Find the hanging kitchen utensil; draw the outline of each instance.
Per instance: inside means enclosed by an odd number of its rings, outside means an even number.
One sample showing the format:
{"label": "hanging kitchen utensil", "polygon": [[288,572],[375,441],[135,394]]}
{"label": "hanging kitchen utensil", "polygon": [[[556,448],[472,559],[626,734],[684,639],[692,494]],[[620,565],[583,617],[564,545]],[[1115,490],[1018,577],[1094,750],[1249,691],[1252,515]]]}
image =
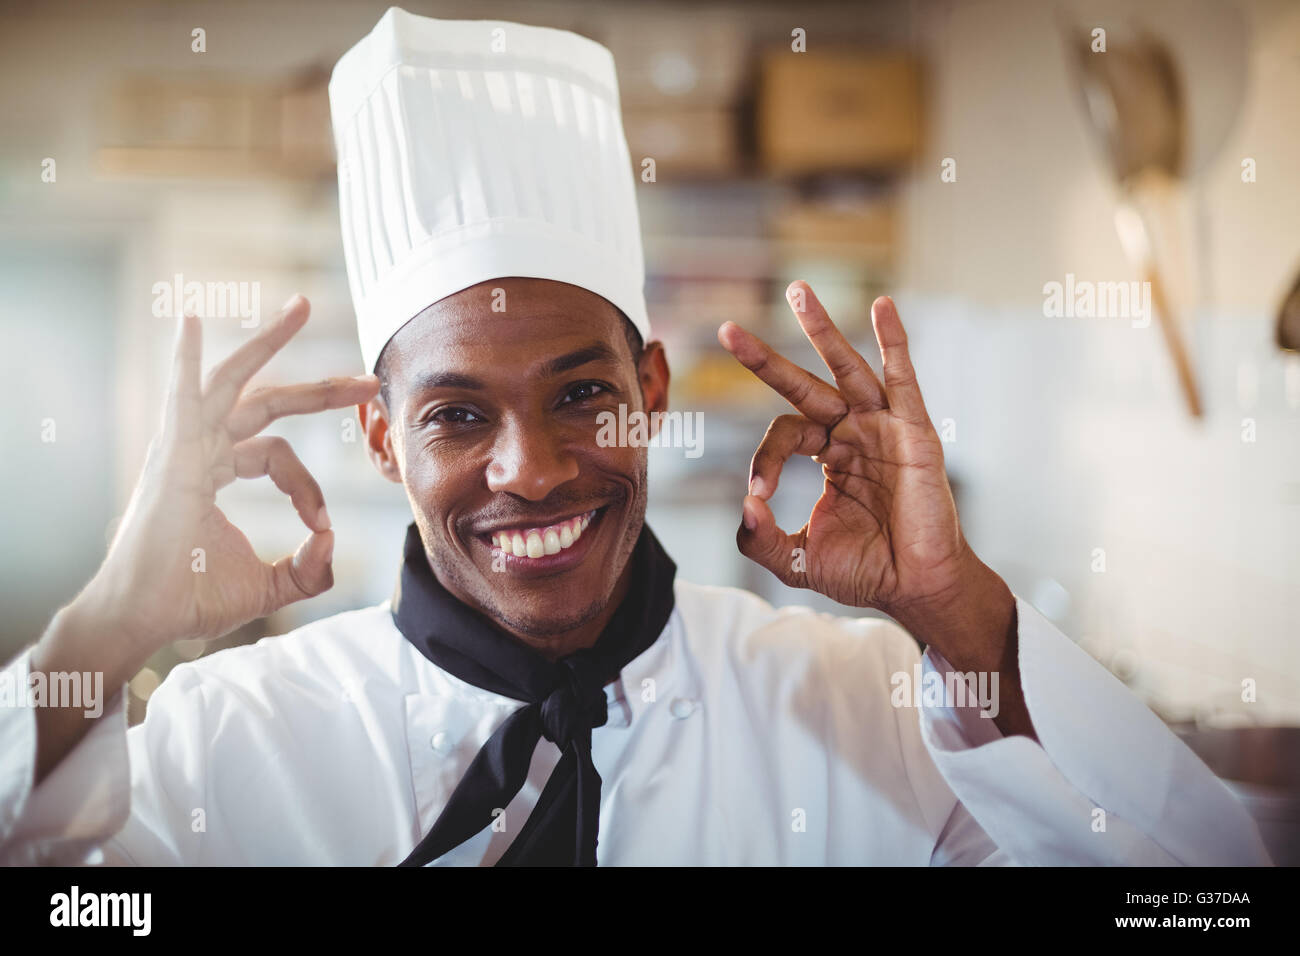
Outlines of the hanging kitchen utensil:
{"label": "hanging kitchen utensil", "polygon": [[1104,52],[1093,52],[1091,34],[1067,31],[1067,45],[1072,52],[1076,78],[1088,120],[1100,140],[1122,194],[1115,221],[1125,253],[1151,290],[1152,301],[1188,410],[1195,419],[1203,415],[1199,391],[1179,321],[1166,290],[1152,240],[1157,224],[1172,222],[1173,203],[1184,166],[1185,132],[1183,95],[1171,54],[1161,43],[1145,33],[1128,42],[1110,44]]}
{"label": "hanging kitchen utensil", "polygon": [[1276,344],[1283,350],[1300,352],[1300,275],[1285,298],[1279,311],[1276,332]]}

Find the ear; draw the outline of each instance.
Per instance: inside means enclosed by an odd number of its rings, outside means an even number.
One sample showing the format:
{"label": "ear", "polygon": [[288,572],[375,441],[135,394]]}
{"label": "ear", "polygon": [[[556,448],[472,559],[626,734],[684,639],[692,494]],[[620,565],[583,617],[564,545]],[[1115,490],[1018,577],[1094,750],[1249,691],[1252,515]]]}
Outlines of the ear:
{"label": "ear", "polygon": [[645,346],[638,367],[638,378],[643,400],[644,410],[647,414],[666,411],[668,404],[668,391],[670,374],[665,351],[661,342],[655,339]]}
{"label": "ear", "polygon": [[381,397],[377,396],[366,403],[357,405],[357,413],[365,436],[368,456],[380,474],[394,483],[403,483],[400,465],[392,444],[392,432],[389,426],[388,412]]}

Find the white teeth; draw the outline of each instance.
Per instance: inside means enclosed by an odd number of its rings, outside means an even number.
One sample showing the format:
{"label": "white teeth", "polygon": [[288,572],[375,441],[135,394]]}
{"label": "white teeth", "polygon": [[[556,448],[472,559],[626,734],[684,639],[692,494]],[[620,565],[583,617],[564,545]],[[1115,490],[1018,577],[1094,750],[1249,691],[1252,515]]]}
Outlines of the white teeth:
{"label": "white teeth", "polygon": [[591,516],[587,515],[571,519],[559,524],[542,529],[523,529],[516,531],[494,532],[491,537],[492,546],[517,557],[539,558],[546,555],[552,555],[570,547],[579,539],[590,524]]}
{"label": "white teeth", "polygon": [[542,557],[545,553],[544,546],[541,535],[534,530],[527,535],[526,543],[527,555],[530,558],[537,558]]}

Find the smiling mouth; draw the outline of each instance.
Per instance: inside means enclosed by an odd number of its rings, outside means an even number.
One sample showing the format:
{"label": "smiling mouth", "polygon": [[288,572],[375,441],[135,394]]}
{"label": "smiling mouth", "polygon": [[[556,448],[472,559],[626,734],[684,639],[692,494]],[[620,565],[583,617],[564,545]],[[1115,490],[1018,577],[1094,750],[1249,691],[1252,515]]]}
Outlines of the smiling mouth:
{"label": "smiling mouth", "polygon": [[538,559],[559,554],[575,546],[601,509],[596,509],[561,521],[543,526],[525,527],[502,529],[480,537],[490,541],[492,548],[517,558]]}

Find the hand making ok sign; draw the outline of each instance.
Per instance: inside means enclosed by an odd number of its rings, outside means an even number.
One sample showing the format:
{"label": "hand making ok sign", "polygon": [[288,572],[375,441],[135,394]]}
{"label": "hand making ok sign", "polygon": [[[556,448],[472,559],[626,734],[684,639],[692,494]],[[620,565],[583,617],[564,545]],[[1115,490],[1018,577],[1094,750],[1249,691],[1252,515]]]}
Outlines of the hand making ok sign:
{"label": "hand making ok sign", "polygon": [[[906,333],[892,300],[880,296],[872,305],[872,319],[883,362],[883,384],[831,320],[807,284],[799,280],[788,287],[786,296],[803,330],[831,372],[834,386],[792,363],[755,336],[729,321],[718,330],[719,341],[738,360],[800,411],[774,418],[754,456],[738,542],[741,551],[790,586],[810,588],[846,605],[894,610],[943,599],[959,585],[972,556],[962,534],[945,470],[942,444],[929,418],[909,356]],[[791,535],[778,528],[769,505],[785,462],[794,454],[809,455],[823,466],[824,489],[802,528]]]}

